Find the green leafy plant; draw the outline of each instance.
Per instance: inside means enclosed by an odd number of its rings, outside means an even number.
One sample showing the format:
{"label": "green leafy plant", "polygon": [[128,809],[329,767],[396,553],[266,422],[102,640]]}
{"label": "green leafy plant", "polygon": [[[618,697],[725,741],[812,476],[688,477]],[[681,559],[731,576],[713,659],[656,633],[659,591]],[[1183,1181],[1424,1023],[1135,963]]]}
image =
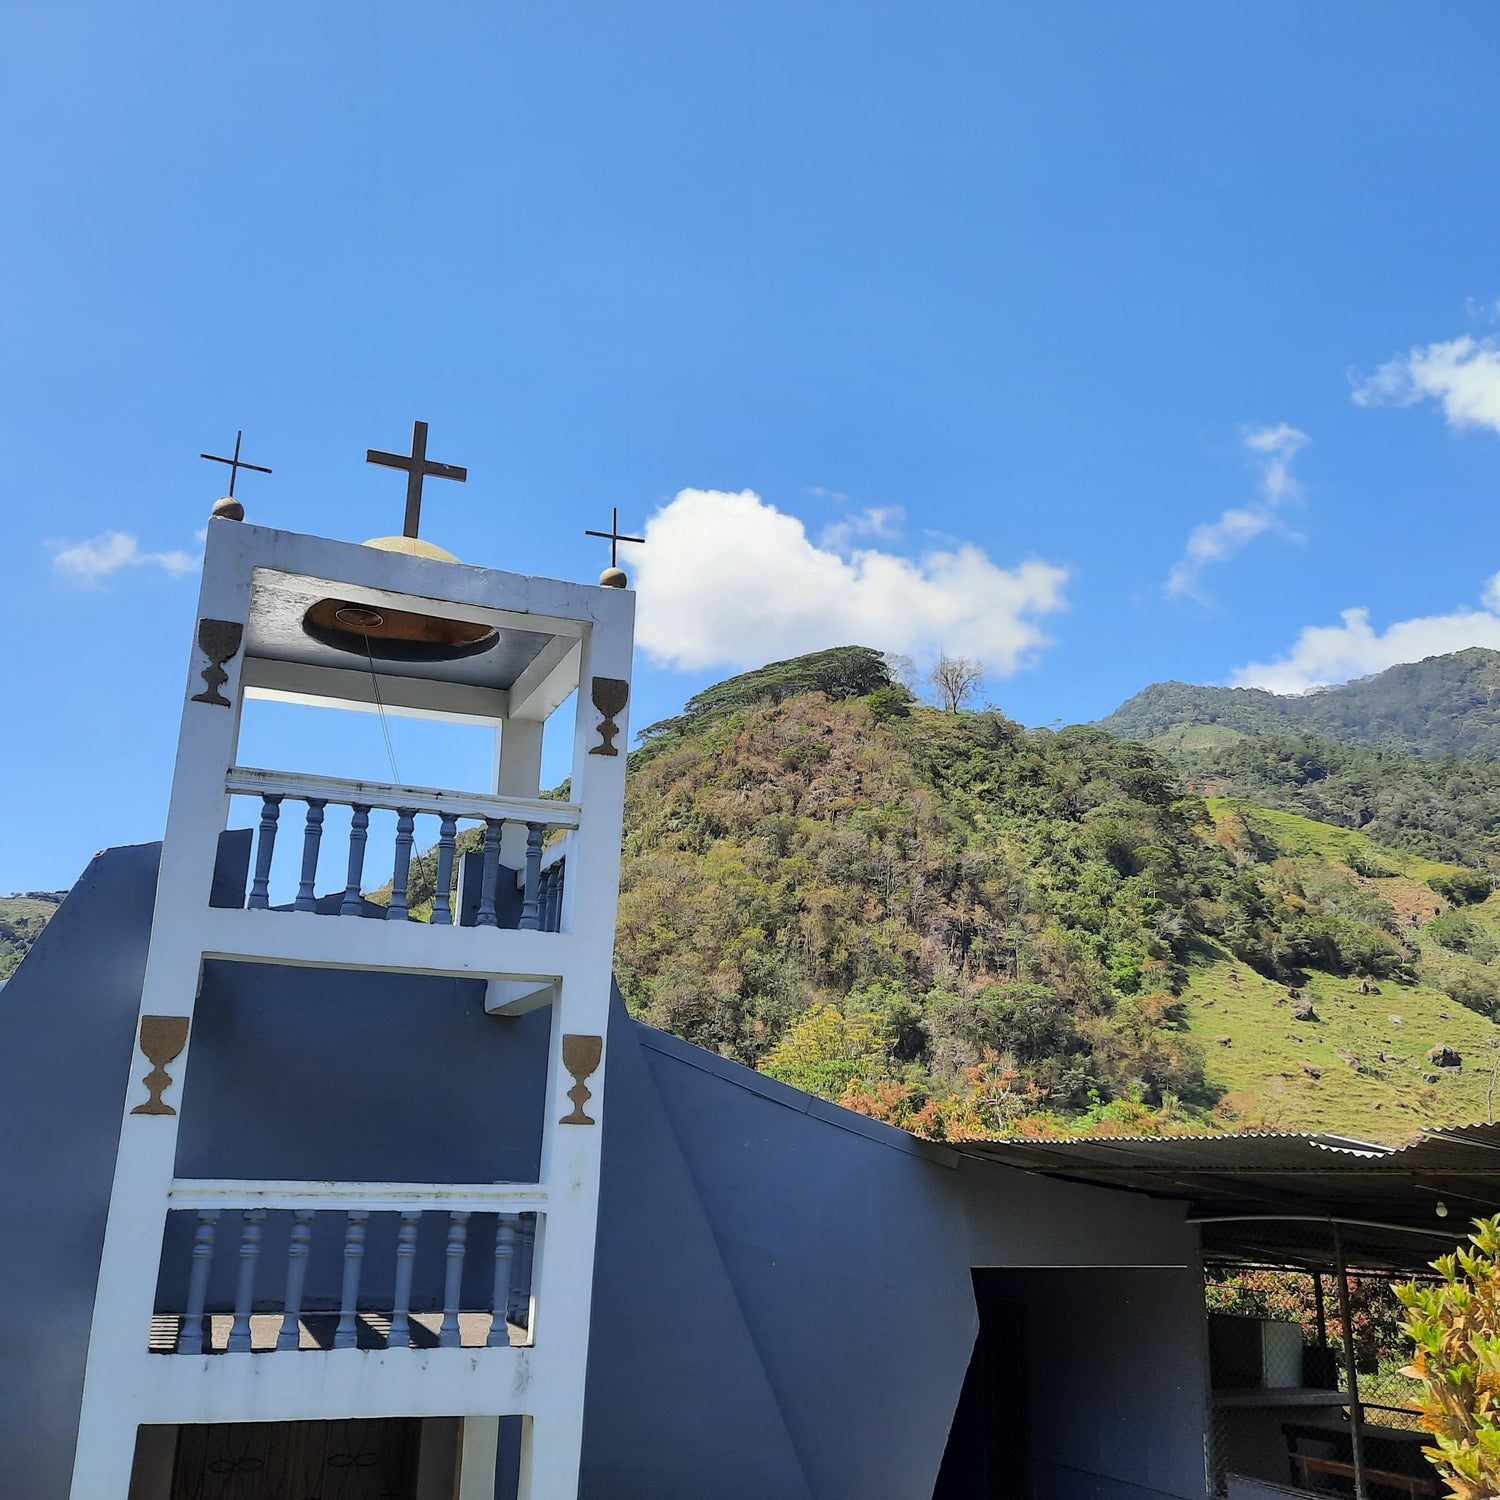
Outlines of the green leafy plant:
{"label": "green leafy plant", "polygon": [[1438,1278],[1433,1284],[1409,1283],[1395,1289],[1408,1313],[1404,1328],[1417,1349],[1408,1374],[1422,1383],[1423,1428],[1434,1435],[1434,1445],[1423,1450],[1446,1483],[1453,1500],[1479,1500],[1500,1495],[1500,1263],[1500,1219],[1475,1219],[1470,1243],[1432,1263]]}
{"label": "green leafy plant", "polygon": [[829,1003],[815,1004],[792,1026],[768,1055],[762,1071],[799,1088],[837,1099],[854,1084],[870,1084],[889,1076],[894,1039],[884,1018],[869,1012],[847,1014]]}
{"label": "green leafy plant", "polygon": [[1479,871],[1460,870],[1436,875],[1427,881],[1435,893],[1455,906],[1475,904],[1485,901],[1494,891],[1494,880],[1489,876]]}

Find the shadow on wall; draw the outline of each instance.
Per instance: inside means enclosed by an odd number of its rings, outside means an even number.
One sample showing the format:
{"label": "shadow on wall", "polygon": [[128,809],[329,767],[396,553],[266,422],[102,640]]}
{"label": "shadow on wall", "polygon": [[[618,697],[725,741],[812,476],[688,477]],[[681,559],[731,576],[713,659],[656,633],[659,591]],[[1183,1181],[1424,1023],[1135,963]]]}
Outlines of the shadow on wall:
{"label": "shadow on wall", "polygon": [[1181,1500],[1206,1494],[1201,1385],[1201,1307],[1179,1305],[1194,1291],[1180,1270],[1059,1268],[974,1271],[980,1327],[933,1500]]}

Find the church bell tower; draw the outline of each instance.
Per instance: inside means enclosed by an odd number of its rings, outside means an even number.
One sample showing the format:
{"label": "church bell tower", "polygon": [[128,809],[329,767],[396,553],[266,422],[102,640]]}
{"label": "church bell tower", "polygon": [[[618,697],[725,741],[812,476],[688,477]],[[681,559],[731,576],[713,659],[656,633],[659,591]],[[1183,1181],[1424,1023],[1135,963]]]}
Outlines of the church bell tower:
{"label": "church bell tower", "polygon": [[[210,520],[141,1000],[93,1315],[72,1500],[167,1500],[184,1493],[184,1469],[232,1430],[239,1445],[221,1462],[275,1468],[278,1434],[296,1427],[304,1449],[316,1424],[406,1424],[414,1447],[388,1494],[495,1497],[497,1452],[519,1444],[519,1500],[570,1500],[577,1496],[595,1245],[631,680],[634,597],[614,565],[597,587],[461,563],[418,536],[424,478],[466,479],[465,470],[426,458],[427,425],[417,423],[410,455],[371,451],[369,461],[408,473],[406,534],[360,545],[249,524],[231,491]],[[288,1071],[319,1033],[308,975],[357,1015],[361,987],[468,998],[471,1030],[538,1073],[514,1094],[540,1104],[526,1180],[445,1180],[441,1151],[417,1182],[380,1170],[361,1180],[298,1177],[297,1157],[276,1155],[289,1113],[298,1116],[297,1140],[330,1138],[343,1128],[306,1089],[281,1093],[275,1067],[246,1086],[262,1112],[229,1118],[227,1095],[206,1080],[236,1078],[237,1012],[224,1001],[212,1029],[200,1008],[213,984],[272,1008],[294,982],[312,1002],[284,1010],[276,1045]],[[254,698],[485,726],[497,741],[491,783],[475,791],[350,779],[240,762],[241,711]],[[549,722],[573,736],[572,774],[563,798],[541,795],[542,740]],[[405,1093],[399,1056],[383,1079],[393,1134],[452,1103]],[[267,1121],[260,1176],[231,1167],[205,1172],[218,1140],[240,1142]]]}

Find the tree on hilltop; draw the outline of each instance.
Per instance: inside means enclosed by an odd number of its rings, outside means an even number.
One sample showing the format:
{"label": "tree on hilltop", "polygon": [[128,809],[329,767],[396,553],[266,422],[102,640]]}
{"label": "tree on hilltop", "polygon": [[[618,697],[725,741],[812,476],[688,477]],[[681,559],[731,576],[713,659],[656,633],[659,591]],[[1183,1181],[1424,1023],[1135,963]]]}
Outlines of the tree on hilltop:
{"label": "tree on hilltop", "polygon": [[956,714],[977,691],[988,670],[984,662],[959,656],[950,656],[946,651],[941,653],[938,662],[929,675],[928,681],[939,696],[941,706],[945,712]]}

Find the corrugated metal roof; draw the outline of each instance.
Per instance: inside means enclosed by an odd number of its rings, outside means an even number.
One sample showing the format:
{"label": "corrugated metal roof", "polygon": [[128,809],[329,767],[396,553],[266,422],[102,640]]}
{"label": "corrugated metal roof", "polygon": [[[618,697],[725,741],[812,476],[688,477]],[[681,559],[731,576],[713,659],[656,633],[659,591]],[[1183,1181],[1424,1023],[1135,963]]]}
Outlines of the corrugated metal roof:
{"label": "corrugated metal roof", "polygon": [[1187,1201],[1192,1216],[1204,1221],[1204,1252],[1214,1258],[1325,1264],[1331,1251],[1331,1220],[1343,1221],[1340,1233],[1352,1264],[1415,1271],[1463,1236],[1472,1217],[1500,1213],[1500,1125],[1473,1124],[1428,1130],[1406,1146],[1392,1147],[1331,1134],[1254,1133],[1167,1137],[1100,1137],[1063,1140],[999,1139],[956,1144],[964,1155],[1054,1177]]}

